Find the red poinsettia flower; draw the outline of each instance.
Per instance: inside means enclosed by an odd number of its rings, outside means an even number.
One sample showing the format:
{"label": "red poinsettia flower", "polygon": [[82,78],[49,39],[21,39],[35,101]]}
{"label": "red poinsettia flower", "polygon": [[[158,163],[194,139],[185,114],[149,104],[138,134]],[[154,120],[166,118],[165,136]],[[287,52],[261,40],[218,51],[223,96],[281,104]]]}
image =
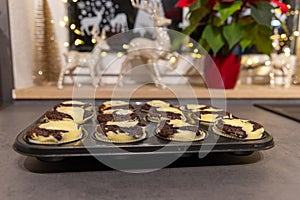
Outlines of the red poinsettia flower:
{"label": "red poinsettia flower", "polygon": [[243,2],[254,3],[260,2],[262,1],[266,1],[271,2],[275,4],[280,8],[282,13],[285,13],[289,11],[289,10],[288,6],[284,3],[280,1],[276,0],[243,0]]}
{"label": "red poinsettia flower", "polygon": [[[279,7],[280,7],[282,13],[285,13],[289,11],[289,10],[288,6],[284,3],[279,1],[280,0],[243,0],[243,2],[254,3],[256,3],[262,1],[267,1],[271,2],[275,4]],[[186,7],[188,7],[195,2],[197,1],[195,0],[179,0],[176,5],[176,6],[181,8]],[[223,2],[232,2],[235,0],[208,0],[207,6],[211,8],[212,8],[218,4],[218,3]]]}
{"label": "red poinsettia flower", "polygon": [[179,0],[176,5],[176,6],[181,8],[186,7],[188,7],[196,1],[197,0]]}
{"label": "red poinsettia flower", "polygon": [[277,0],[268,0],[271,2],[275,4],[280,8],[282,13],[285,13],[289,11],[289,10],[288,6],[284,3]]}

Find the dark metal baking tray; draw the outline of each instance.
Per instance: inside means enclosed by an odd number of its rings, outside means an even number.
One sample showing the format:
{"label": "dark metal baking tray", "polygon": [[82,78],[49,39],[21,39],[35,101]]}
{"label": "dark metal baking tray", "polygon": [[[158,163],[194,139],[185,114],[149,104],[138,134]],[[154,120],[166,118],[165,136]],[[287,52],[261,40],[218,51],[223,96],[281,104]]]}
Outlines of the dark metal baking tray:
{"label": "dark metal baking tray", "polygon": [[[227,138],[217,135],[210,131],[207,126],[201,125],[201,127],[207,131],[207,136],[204,141],[190,142],[172,142],[161,139],[154,135],[155,124],[148,124],[147,129],[148,137],[144,140],[139,142],[127,144],[115,144],[103,142],[96,140],[94,136],[96,123],[96,117],[83,125],[87,132],[87,133],[83,139],[79,141],[71,143],[58,145],[43,145],[31,144],[26,141],[26,131],[34,124],[39,122],[44,119],[42,117],[35,122],[34,122],[17,135],[14,145],[14,149],[18,152],[24,155],[45,159],[49,158],[49,159],[84,156],[127,156],[150,155],[159,155],[178,154],[176,155],[191,154],[225,152],[235,153],[241,155],[245,154],[245,155],[255,151],[266,150],[273,147],[274,143],[272,135],[267,132],[264,133],[263,138],[256,140],[250,140],[246,141]],[[96,105],[100,105],[102,101],[98,101]]]}

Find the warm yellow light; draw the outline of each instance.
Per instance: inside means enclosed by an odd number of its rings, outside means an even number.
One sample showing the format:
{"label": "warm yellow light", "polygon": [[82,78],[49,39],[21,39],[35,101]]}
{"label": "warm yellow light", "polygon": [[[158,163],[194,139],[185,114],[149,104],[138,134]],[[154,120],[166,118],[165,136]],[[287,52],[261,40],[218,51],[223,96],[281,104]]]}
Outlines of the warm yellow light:
{"label": "warm yellow light", "polygon": [[201,54],[197,53],[193,53],[190,55],[194,58],[201,58],[203,56]]}
{"label": "warm yellow light", "polygon": [[194,44],[190,42],[190,44],[189,42],[187,46],[191,48],[195,45]]}
{"label": "warm yellow light", "polygon": [[54,20],[53,19],[50,21],[53,25],[54,24]]}
{"label": "warm yellow light", "polygon": [[297,15],[299,14],[299,10],[295,10],[294,12],[296,16]]}
{"label": "warm yellow light", "polygon": [[284,51],[286,53],[290,53],[291,51],[291,49],[289,48],[284,48],[283,52]]}
{"label": "warm yellow light", "polygon": [[80,35],[81,35],[81,34],[80,30],[76,29],[74,31],[75,34]]}
{"label": "warm yellow light", "polygon": [[274,9],[276,13],[281,13],[281,9],[280,8],[276,8]]}
{"label": "warm yellow light", "polygon": [[70,43],[69,45],[69,42],[64,42],[64,46],[67,47],[69,47]]}
{"label": "warm yellow light", "polygon": [[123,53],[122,52],[118,52],[117,55],[117,57],[122,57],[123,55]]}
{"label": "warm yellow light", "polygon": [[287,4],[288,9],[291,9],[291,5],[289,4]]}
{"label": "warm yellow light", "polygon": [[200,51],[198,49],[194,49],[194,53],[198,53]]}
{"label": "warm yellow light", "polygon": [[293,11],[290,12],[292,16],[293,15],[296,13]]}
{"label": "warm yellow light", "polygon": [[279,44],[280,46],[284,46],[285,43],[284,42],[280,42]]}
{"label": "warm yellow light", "polygon": [[271,61],[266,61],[265,64],[267,66],[271,65]]}
{"label": "warm yellow light", "polygon": [[174,64],[175,63],[177,62],[177,58],[173,56],[170,58],[170,63]]}
{"label": "warm yellow light", "polygon": [[290,40],[292,41],[294,38],[293,36],[290,36],[289,39]]}
{"label": "warm yellow light", "polygon": [[93,38],[91,41],[94,45],[97,41],[96,40],[96,39]]}
{"label": "warm yellow light", "polygon": [[101,51],[101,56],[104,56],[102,57],[107,56],[107,52],[103,51],[102,53]]}
{"label": "warm yellow light", "polygon": [[67,3],[69,1],[67,0],[62,0],[63,3]]}
{"label": "warm yellow light", "polygon": [[76,25],[75,24],[71,24],[70,27],[71,31],[72,30],[76,29]]}
{"label": "warm yellow light", "polygon": [[76,46],[84,44],[84,41],[79,39],[76,39],[74,43],[75,45]]}
{"label": "warm yellow light", "polygon": [[196,54],[196,58],[201,58],[203,56],[200,54]]}
{"label": "warm yellow light", "polygon": [[79,0],[71,0],[75,3]]}
{"label": "warm yellow light", "polygon": [[67,24],[63,21],[60,21],[59,24],[61,27],[65,27],[66,25]]}
{"label": "warm yellow light", "polygon": [[254,63],[253,62],[252,59],[248,59],[247,61],[247,65],[250,66]]}
{"label": "warm yellow light", "polygon": [[270,38],[271,40],[275,40],[276,39],[276,35],[271,35]]}
{"label": "warm yellow light", "polygon": [[70,21],[69,20],[68,16],[64,16],[64,21],[66,22]]}
{"label": "warm yellow light", "polygon": [[122,47],[123,49],[127,50],[129,47],[129,45],[127,44],[123,44]]}
{"label": "warm yellow light", "polygon": [[300,33],[299,31],[295,31],[294,30],[293,35],[297,37],[298,35],[299,37]]}
{"label": "warm yellow light", "polygon": [[284,39],[288,36],[285,34],[281,34],[281,38]]}

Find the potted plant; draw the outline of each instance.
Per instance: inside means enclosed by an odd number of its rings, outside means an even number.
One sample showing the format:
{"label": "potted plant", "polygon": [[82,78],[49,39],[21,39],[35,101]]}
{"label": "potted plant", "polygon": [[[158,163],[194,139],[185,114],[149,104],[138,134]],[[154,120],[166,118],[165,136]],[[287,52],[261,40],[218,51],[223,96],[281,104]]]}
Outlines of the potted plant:
{"label": "potted plant", "polygon": [[[188,35],[197,40],[200,45],[210,54],[212,59],[206,59],[204,70],[204,78],[208,87],[219,88],[233,88],[238,78],[241,55],[235,52],[238,47],[242,51],[249,47],[255,47],[260,52],[266,54],[270,54],[272,50],[272,42],[270,38],[272,33],[271,20],[277,17],[277,13],[273,10],[280,7],[281,13],[286,13],[289,9],[287,5],[277,0],[178,0],[177,7],[189,7],[189,19],[190,25],[183,30],[184,34]],[[221,76],[220,81],[216,80]],[[218,69],[211,65],[216,65]]]}

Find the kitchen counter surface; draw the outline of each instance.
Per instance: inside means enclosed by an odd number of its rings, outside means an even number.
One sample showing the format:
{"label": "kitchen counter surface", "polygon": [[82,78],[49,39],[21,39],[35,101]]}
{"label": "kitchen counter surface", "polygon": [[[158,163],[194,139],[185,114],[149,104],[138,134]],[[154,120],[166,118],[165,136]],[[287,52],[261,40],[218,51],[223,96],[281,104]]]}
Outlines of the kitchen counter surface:
{"label": "kitchen counter surface", "polygon": [[66,99],[78,96],[81,98],[91,99],[96,98],[109,98],[112,96],[117,96],[123,98],[127,98],[131,97],[138,98],[186,98],[188,97],[193,98],[197,97],[202,99],[213,98],[248,99],[281,99],[285,98],[294,99],[300,99],[299,85],[292,85],[288,88],[279,87],[273,88],[267,85],[238,85],[233,89],[224,90],[220,89],[212,89],[208,90],[206,87],[199,85],[167,85],[167,89],[158,88],[152,85],[136,85],[132,84],[125,87],[120,87],[110,84],[112,85],[104,85],[96,89],[89,85],[85,85],[81,87],[66,86],[62,89],[59,89],[55,86],[37,86],[20,89],[15,89],[12,96],[16,99]]}
{"label": "kitchen counter surface", "polygon": [[[76,159],[53,163],[42,162],[34,158],[26,157],[15,152],[12,148],[16,135],[59,101],[49,100],[16,101],[13,105],[0,109],[0,186],[0,199],[7,200],[46,200],[50,199],[73,200],[77,199],[92,200],[99,199],[103,200],[120,199],[140,200],[151,199],[159,200],[178,199],[235,199],[251,200],[256,199],[279,199],[300,199],[300,127],[299,123],[253,106],[254,103],[284,103],[300,105],[300,99],[286,100],[256,100],[227,100],[228,110],[237,116],[254,120],[264,125],[266,130],[273,135],[275,142],[275,147],[269,150],[254,153],[247,156],[240,156],[225,154],[212,154],[201,160],[194,157],[184,157],[166,168],[147,173],[134,170],[139,173],[128,173],[110,169],[93,159]],[[202,100],[205,104],[209,100]]]}

